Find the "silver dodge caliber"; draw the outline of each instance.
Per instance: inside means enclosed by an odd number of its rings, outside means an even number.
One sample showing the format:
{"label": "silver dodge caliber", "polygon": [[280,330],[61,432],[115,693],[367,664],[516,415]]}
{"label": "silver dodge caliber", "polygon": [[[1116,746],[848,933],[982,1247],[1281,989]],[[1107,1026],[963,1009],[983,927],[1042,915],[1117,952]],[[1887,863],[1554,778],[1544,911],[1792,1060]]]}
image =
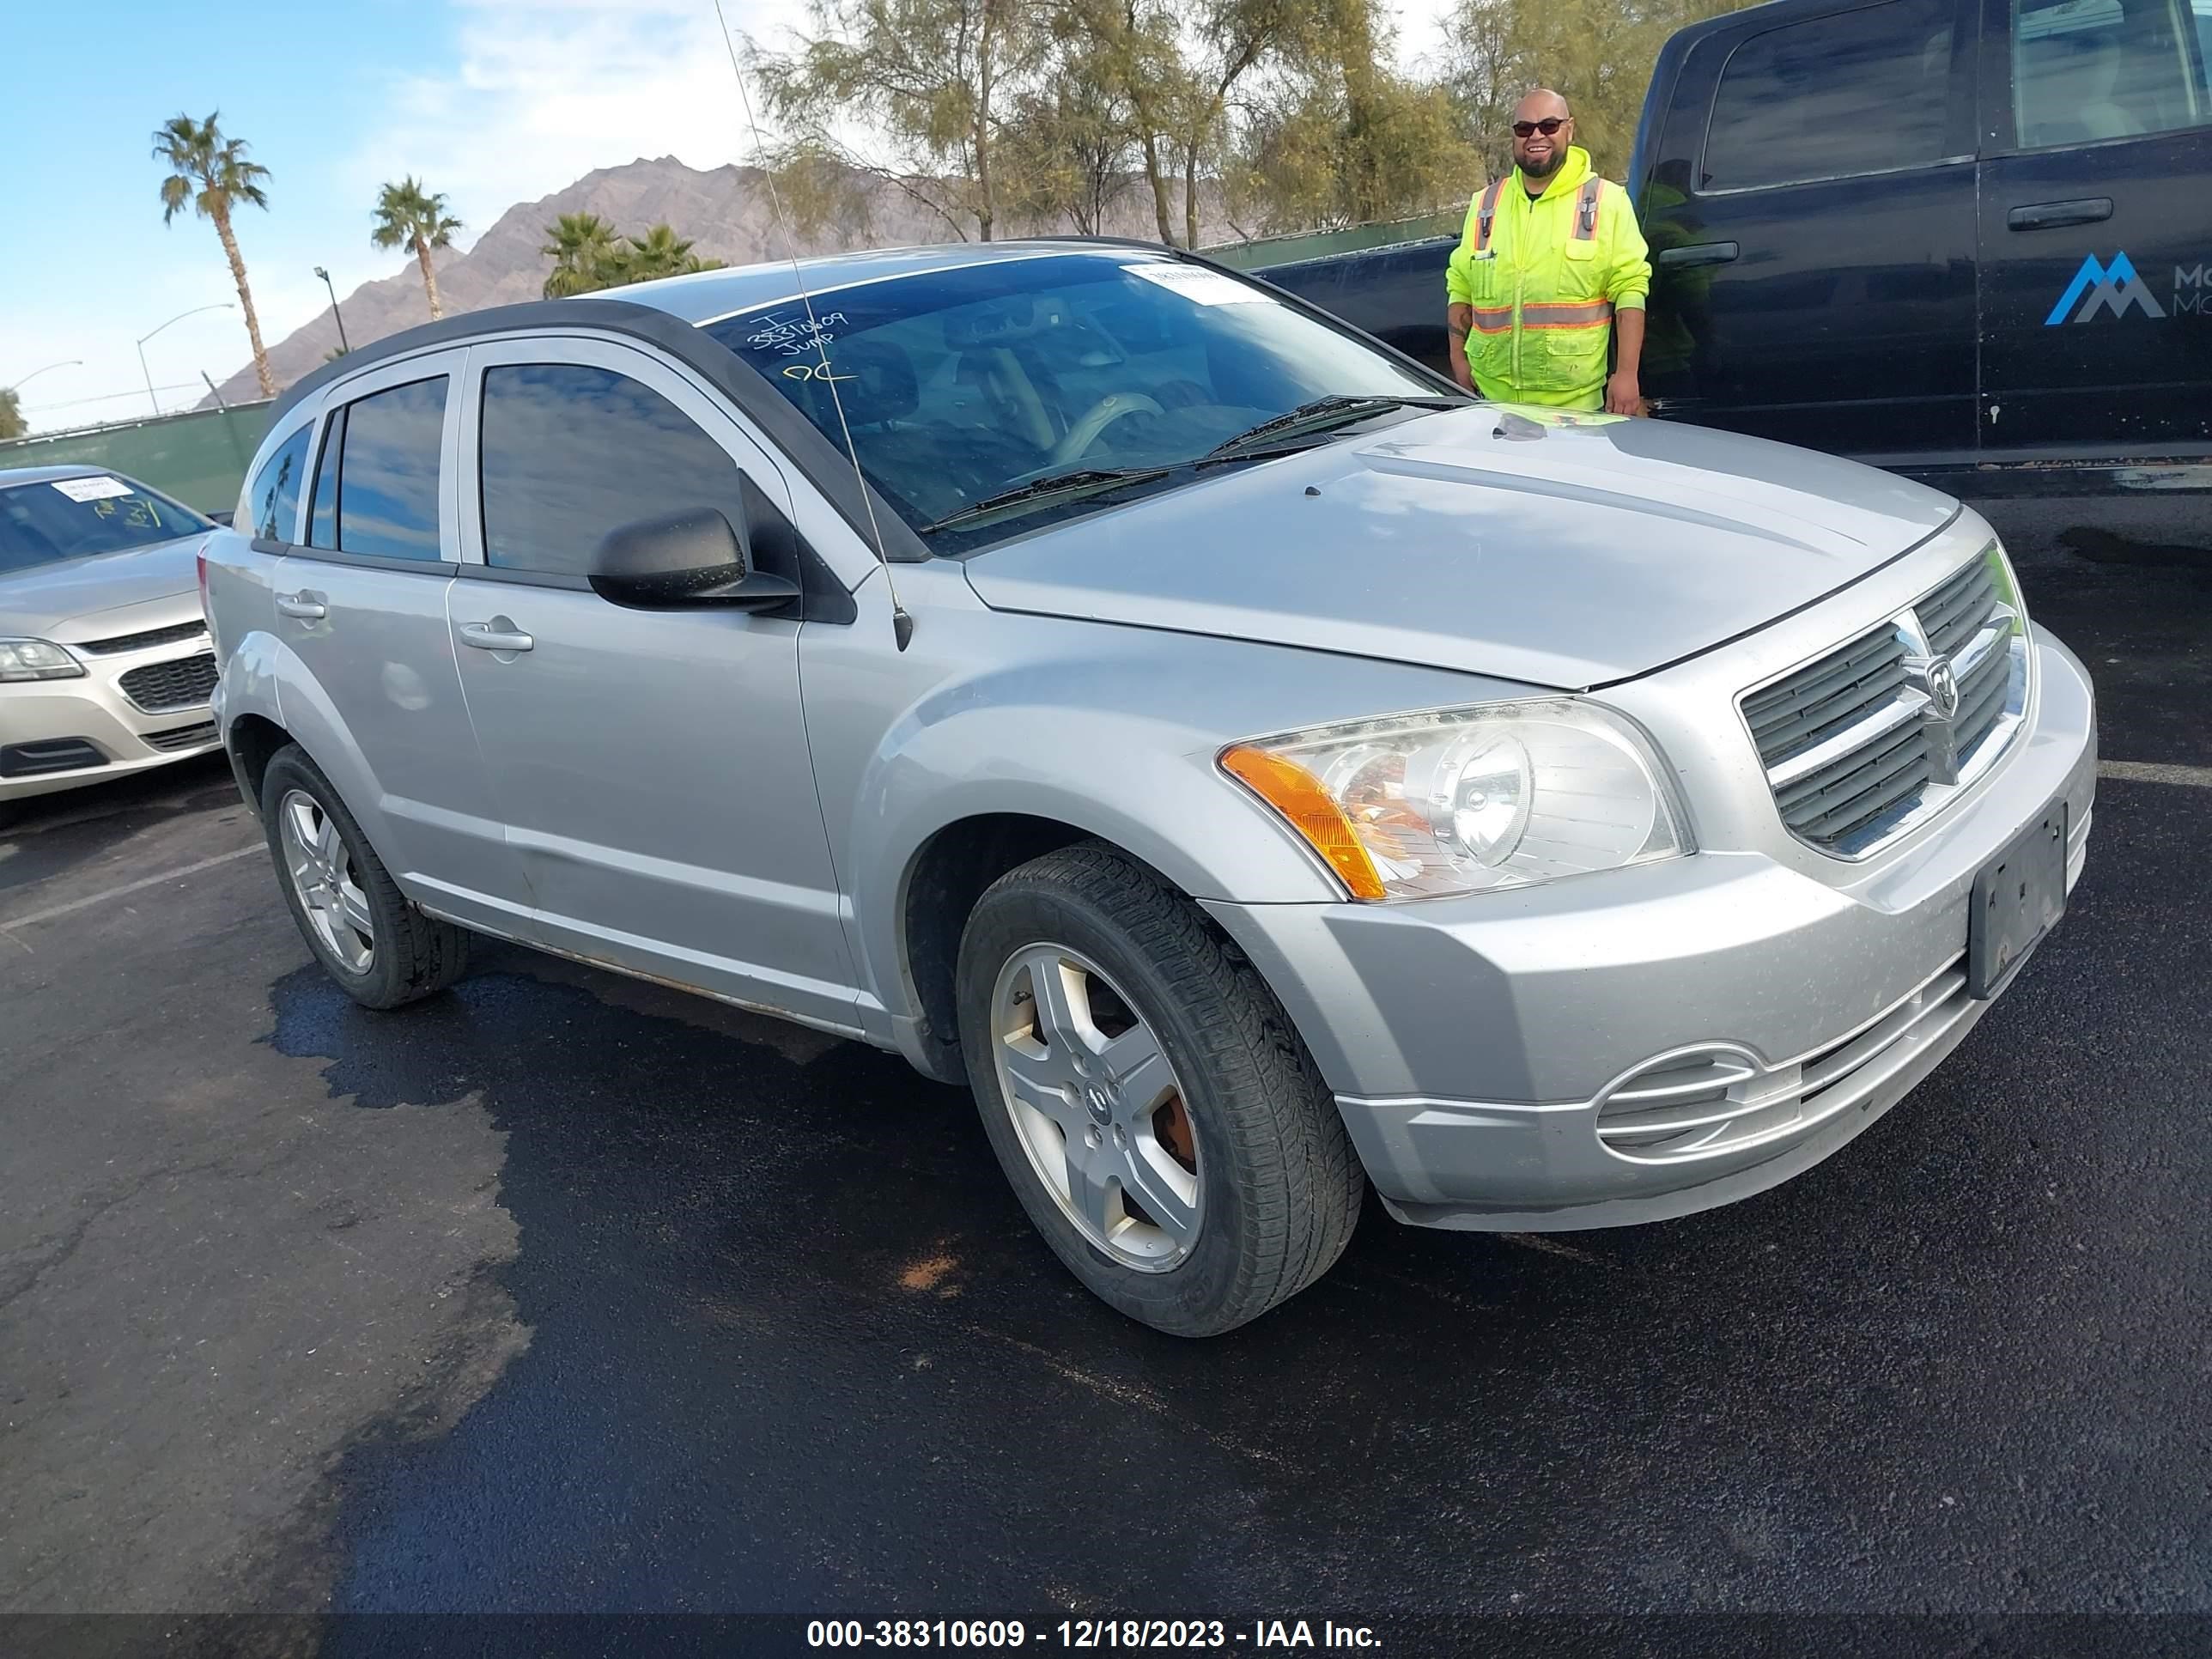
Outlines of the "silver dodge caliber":
{"label": "silver dodge caliber", "polygon": [[1665,1219],[1761,1192],[1857,1137],[1956,1047],[2057,918],[2084,859],[2095,775],[2092,686],[2076,659],[2030,620],[1990,527],[1950,498],[1851,463],[1698,428],[1485,404],[1295,298],[1182,255],[1093,240],[870,252],[726,271],[447,319],[329,364],[279,404],[236,517],[205,549],[220,731],[309,948],[354,998],[387,1008],[450,985],[480,933],[646,976],[899,1051],[929,1077],[971,1084],[988,1139],[1044,1240],[1108,1304],[1169,1333],[1222,1333],[1313,1283],[1346,1247],[1370,1183],[1400,1220],[1472,1230],[1573,1229]]}

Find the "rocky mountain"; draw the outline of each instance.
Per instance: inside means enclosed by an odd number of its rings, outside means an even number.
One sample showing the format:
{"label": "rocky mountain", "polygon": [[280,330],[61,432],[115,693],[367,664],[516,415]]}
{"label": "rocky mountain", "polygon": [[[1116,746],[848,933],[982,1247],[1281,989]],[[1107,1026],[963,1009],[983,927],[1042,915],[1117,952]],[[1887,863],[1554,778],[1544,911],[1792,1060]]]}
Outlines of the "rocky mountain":
{"label": "rocky mountain", "polygon": [[[468,248],[436,256],[441,298],[447,314],[538,298],[551,261],[540,252],[548,226],[562,213],[594,213],[626,233],[665,222],[695,241],[696,252],[736,265],[785,255],[761,169],[732,165],[703,172],[664,156],[594,171],[558,192],[509,209]],[[946,240],[945,225],[892,183],[874,180],[865,190],[866,210],[861,220],[799,239],[801,253],[827,252],[854,246],[893,246]],[[396,275],[360,286],[341,301],[347,337],[355,347],[428,320],[427,303],[415,264],[410,259]],[[269,348],[270,366],[280,389],[314,370],[340,343],[337,325],[328,309]],[[1113,234],[1153,236],[1149,193],[1139,188],[1123,192],[1105,228]],[[225,401],[248,401],[258,394],[250,361],[221,385]],[[1049,232],[1066,226],[1019,227]]]}

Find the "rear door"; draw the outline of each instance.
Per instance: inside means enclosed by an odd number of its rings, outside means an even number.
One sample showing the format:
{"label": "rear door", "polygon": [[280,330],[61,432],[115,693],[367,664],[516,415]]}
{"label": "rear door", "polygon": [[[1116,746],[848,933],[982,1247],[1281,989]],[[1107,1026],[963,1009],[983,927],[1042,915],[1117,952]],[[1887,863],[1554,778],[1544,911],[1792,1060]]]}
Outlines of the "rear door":
{"label": "rear door", "polygon": [[1668,416],[1868,459],[1968,455],[1975,444],[1974,0],[1886,0],[1860,6],[1766,5],[1698,40],[1686,55],[1640,204],[1656,265],[1642,385]]}
{"label": "rear door", "polygon": [[2212,443],[2212,0],[1985,0],[1987,113],[1980,210],[1984,346],[1982,441],[1985,459],[2049,453],[2118,459],[2203,453]]}
{"label": "rear door", "polygon": [[716,609],[640,611],[602,600],[586,580],[592,551],[609,530],[691,506],[712,506],[765,540],[790,520],[790,491],[768,455],[726,410],[670,363],[629,345],[569,337],[509,338],[471,349],[464,413],[465,556],[448,601],[455,650],[485,766],[538,903],[537,938],[554,948],[842,1028],[854,1025],[854,979],[800,706],[797,618]]}
{"label": "rear door", "polygon": [[409,894],[464,922],[507,934],[521,932],[530,908],[519,861],[508,848],[463,699],[446,619],[445,593],[455,569],[460,538],[452,455],[459,417],[457,389],[465,353],[458,349],[393,362],[332,390],[319,428],[304,544],[289,546],[275,575],[276,633],[307,671],[281,690],[285,718],[362,821],[377,853]]}

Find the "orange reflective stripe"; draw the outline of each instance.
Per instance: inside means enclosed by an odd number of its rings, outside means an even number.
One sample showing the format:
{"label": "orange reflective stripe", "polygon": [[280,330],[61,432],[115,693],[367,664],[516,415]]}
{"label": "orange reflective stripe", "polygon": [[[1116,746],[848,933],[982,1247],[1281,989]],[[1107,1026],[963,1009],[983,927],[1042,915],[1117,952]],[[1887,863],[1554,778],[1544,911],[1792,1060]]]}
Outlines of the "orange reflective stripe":
{"label": "orange reflective stripe", "polygon": [[1492,334],[1509,331],[1512,325],[1513,313],[1511,307],[1497,308],[1472,307],[1474,331]]}
{"label": "orange reflective stripe", "polygon": [[1589,241],[1595,238],[1600,194],[1604,180],[1594,175],[1579,188],[1574,235],[1576,240]]}
{"label": "orange reflective stripe", "polygon": [[1522,306],[1522,327],[1561,329],[1600,326],[1611,323],[1614,308],[1609,300],[1588,302],[1532,303]]}
{"label": "orange reflective stripe", "polygon": [[1499,179],[1492,182],[1482,193],[1477,212],[1477,234],[1474,252],[1480,252],[1488,250],[1492,228],[1504,180]]}

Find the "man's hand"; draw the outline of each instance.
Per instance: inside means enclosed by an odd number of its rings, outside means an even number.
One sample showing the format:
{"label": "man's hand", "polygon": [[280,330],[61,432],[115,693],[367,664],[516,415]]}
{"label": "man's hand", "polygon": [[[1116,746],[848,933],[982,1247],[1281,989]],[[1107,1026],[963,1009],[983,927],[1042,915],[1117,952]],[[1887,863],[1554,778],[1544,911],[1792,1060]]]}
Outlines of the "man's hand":
{"label": "man's hand", "polygon": [[1448,356],[1453,378],[1465,390],[1473,392],[1477,391],[1466,356],[1465,342],[1473,323],[1473,306],[1468,303],[1455,302],[1449,304],[1447,313]]}
{"label": "man's hand", "polygon": [[1607,413],[1618,416],[1638,416],[1643,413],[1643,403],[1637,374],[1632,369],[1620,368],[1611,375],[1607,384],[1604,407]]}

